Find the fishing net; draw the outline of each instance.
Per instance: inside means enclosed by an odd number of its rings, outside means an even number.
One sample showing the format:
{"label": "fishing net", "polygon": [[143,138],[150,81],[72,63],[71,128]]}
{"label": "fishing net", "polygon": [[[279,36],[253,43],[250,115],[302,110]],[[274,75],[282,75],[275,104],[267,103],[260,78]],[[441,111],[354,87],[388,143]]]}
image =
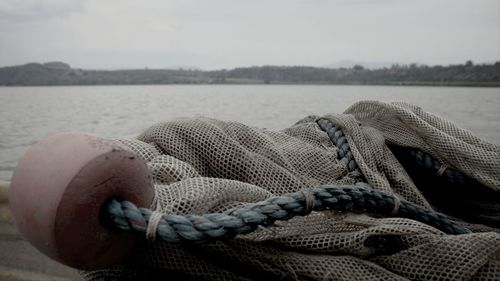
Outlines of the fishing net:
{"label": "fishing net", "polygon": [[[166,243],[150,235],[123,262],[108,269],[81,273],[87,280],[150,280],[154,279],[217,280],[426,280],[500,280],[499,194],[500,190],[500,146],[483,141],[452,123],[410,104],[367,101],[354,104],[342,114],[307,117],[289,128],[279,131],[254,128],[238,123],[204,118],[180,119],[152,126],[135,140],[120,140],[147,163],[154,182],[156,197],[151,208],[164,214],[201,214],[221,212],[281,194],[299,191],[325,184],[346,185],[365,182],[375,189],[396,195],[427,209],[448,213],[474,233],[462,235],[448,235],[426,224],[410,219],[344,212],[322,211],[276,223],[230,240],[205,243]],[[436,175],[419,174],[412,170],[405,153],[409,149],[416,149],[432,157],[438,165]],[[345,154],[318,124],[319,119],[327,120],[342,130],[349,148],[349,153],[359,168],[353,168]],[[469,180],[466,184],[448,185],[438,181],[445,171],[460,171]]]}

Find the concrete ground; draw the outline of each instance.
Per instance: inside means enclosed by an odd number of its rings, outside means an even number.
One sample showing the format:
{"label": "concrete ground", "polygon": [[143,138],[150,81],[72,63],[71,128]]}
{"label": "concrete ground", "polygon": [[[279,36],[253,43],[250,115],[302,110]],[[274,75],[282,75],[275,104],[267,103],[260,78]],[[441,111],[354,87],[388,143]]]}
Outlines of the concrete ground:
{"label": "concrete ground", "polygon": [[8,207],[6,193],[8,185],[4,182],[0,182],[0,280],[13,281],[26,281],[37,280],[41,281],[52,280],[56,281],[73,280],[82,280],[77,271],[73,269],[58,263],[45,256],[24,240],[17,230]]}

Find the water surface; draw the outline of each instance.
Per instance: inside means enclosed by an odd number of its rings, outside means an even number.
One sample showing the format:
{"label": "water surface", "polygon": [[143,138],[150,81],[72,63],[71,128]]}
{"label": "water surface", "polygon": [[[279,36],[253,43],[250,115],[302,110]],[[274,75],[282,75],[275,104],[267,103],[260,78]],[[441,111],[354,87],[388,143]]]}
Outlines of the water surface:
{"label": "water surface", "polygon": [[494,143],[500,143],[500,88],[432,87],[354,86],[242,85],[165,85],[149,86],[80,86],[58,87],[0,87],[0,180],[10,180],[17,161],[31,144],[48,134],[65,131],[84,131],[111,138],[132,138],[152,124],[178,117],[206,116],[226,120],[238,121],[254,126],[272,129],[280,129],[291,125],[305,116],[313,114],[340,113],[355,102],[360,100],[405,101],[421,106],[424,110],[429,111],[453,121],[462,127],[473,131],[476,135]]}

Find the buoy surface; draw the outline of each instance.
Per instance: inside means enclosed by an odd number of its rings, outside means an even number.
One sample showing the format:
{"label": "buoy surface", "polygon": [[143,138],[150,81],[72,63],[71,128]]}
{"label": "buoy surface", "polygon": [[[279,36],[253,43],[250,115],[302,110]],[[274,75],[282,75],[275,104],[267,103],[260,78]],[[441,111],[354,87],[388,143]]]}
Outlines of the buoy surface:
{"label": "buoy surface", "polygon": [[96,269],[103,268],[120,261],[134,246],[137,239],[133,234],[125,233],[105,227],[100,223],[100,211],[104,203],[111,198],[117,198],[129,201],[141,207],[149,207],[154,197],[154,192],[147,167],[144,162],[133,153],[116,141],[108,140],[84,133],[63,133],[50,136],[33,145],[22,158],[15,170],[9,192],[9,204],[18,228],[25,238],[39,250],[55,260],[78,269]]}

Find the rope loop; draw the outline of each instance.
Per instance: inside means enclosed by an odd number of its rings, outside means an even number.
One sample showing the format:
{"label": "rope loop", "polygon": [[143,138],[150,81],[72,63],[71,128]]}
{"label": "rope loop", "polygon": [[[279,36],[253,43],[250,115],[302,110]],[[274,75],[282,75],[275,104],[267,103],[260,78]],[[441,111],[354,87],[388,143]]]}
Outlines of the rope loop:
{"label": "rope loop", "polygon": [[366,213],[372,213],[384,216],[396,216],[412,219],[426,223],[449,234],[460,234],[471,233],[468,229],[464,228],[441,214],[431,211],[407,201],[386,193],[375,190],[365,183],[359,184],[352,185],[326,185],[317,187],[307,191],[303,190],[297,192],[269,198],[263,201],[231,210],[225,213],[216,213],[201,215],[182,215],[165,214],[147,209],[139,209],[129,202],[112,200],[105,209],[117,228],[124,230],[142,233],[146,238],[154,240],[157,236],[168,242],[189,241],[208,241],[228,239],[240,234],[247,234],[260,227],[264,227],[272,224],[277,220],[287,220],[295,216],[303,216],[308,214],[312,211],[335,210],[343,212]]}
{"label": "rope loop", "polygon": [[[240,234],[247,234],[255,230],[272,224],[277,220],[288,220],[296,216],[304,216],[309,214],[313,211],[334,210],[343,212],[370,213],[385,216],[394,216],[412,219],[423,222],[449,234],[463,234],[471,232],[441,214],[431,211],[393,195],[376,190],[363,181],[352,185],[325,185],[269,198],[263,201],[227,211],[223,213],[214,213],[202,215],[185,215],[163,214],[156,198],[154,203],[159,211],[153,211],[149,209],[139,209],[130,202],[124,201],[111,200],[104,209],[107,217],[111,218],[114,227],[127,231],[142,233],[147,239],[154,240],[158,237],[168,242],[191,241],[208,241],[228,239]],[[345,162],[349,171],[362,173],[353,156],[346,138],[341,129],[327,119],[320,119],[316,122],[320,128],[325,131],[332,142],[337,148],[339,159]],[[418,151],[412,151],[419,161],[425,162],[429,166],[434,166],[439,162]],[[446,165],[441,165],[438,170],[438,174],[443,174],[447,169]]]}

